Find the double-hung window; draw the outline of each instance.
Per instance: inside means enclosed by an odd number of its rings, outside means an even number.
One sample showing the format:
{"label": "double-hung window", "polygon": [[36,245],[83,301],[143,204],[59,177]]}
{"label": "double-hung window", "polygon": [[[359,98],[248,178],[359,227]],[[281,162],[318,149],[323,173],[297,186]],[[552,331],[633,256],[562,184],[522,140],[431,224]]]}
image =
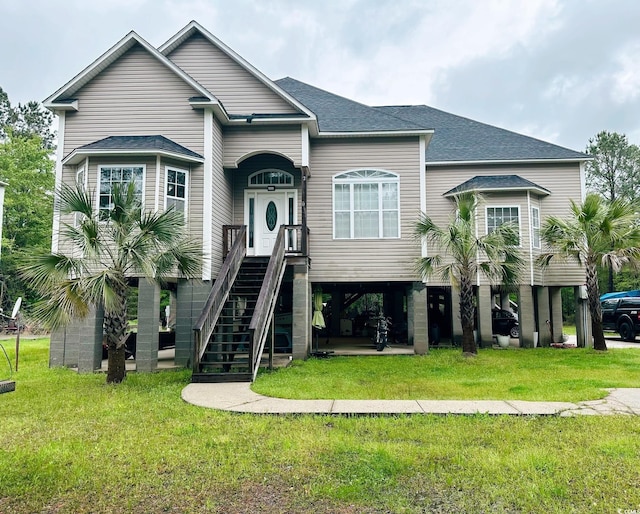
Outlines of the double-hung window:
{"label": "double-hung window", "polygon": [[532,244],[533,248],[539,249],[541,247],[540,236],[540,216],[538,207],[531,207],[531,224],[532,240]]}
{"label": "double-hung window", "polygon": [[173,206],[175,210],[184,213],[186,212],[187,192],[187,171],[170,167],[166,167],[166,210]]}
{"label": "double-hung window", "polygon": [[400,238],[399,179],[398,175],[384,170],[366,169],[360,169],[347,172],[334,176],[333,183],[334,239],[383,238]]}
{"label": "double-hung window", "polygon": [[142,204],[143,198],[144,172],[144,166],[140,165],[117,166],[99,166],[99,209],[101,218],[105,218],[109,210],[113,208],[112,195],[114,185],[121,185],[126,186],[130,181],[134,183],[136,196]]}
{"label": "double-hung window", "polygon": [[513,224],[518,235],[516,240],[511,243],[515,245],[520,245],[520,226],[519,207],[515,206],[516,207],[487,207],[486,210],[487,234],[492,232],[502,225],[508,223]]}

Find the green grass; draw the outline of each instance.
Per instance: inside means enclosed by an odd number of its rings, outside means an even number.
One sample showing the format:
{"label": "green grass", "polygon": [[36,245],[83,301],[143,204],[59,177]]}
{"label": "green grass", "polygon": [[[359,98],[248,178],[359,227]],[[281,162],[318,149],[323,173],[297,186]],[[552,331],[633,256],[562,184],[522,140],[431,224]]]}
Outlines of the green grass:
{"label": "green grass", "polygon": [[478,356],[473,358],[463,357],[459,349],[440,349],[423,356],[334,357],[327,359],[310,359],[306,361],[296,361],[289,367],[260,375],[253,388],[257,392],[270,396],[301,399],[466,399],[579,401],[603,398],[606,394],[605,388],[622,387],[640,387],[640,351],[634,349],[599,352],[583,349],[539,349],[479,350]]}
{"label": "green grass", "polygon": [[[15,376],[17,391],[0,396],[0,513],[238,513],[242,512],[349,513],[493,512],[586,512],[607,513],[640,508],[638,473],[640,466],[640,418],[620,416],[571,418],[548,417],[432,416],[347,417],[315,416],[266,416],[226,413],[191,406],[180,400],[180,392],[190,379],[187,371],[129,375],[121,386],[105,386],[104,375],[79,375],[67,369],[47,369],[47,340],[21,341],[20,370]],[[537,380],[546,380],[545,369],[541,369]]]}

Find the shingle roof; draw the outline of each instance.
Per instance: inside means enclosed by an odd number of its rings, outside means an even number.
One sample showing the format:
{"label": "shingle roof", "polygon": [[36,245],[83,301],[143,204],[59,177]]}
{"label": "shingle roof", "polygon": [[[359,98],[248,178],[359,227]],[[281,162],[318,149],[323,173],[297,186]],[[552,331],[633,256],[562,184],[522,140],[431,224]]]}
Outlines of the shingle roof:
{"label": "shingle roof", "polygon": [[288,77],[274,81],[281,88],[315,114],[321,132],[369,132],[392,131],[423,131],[432,128],[423,124],[388,114],[383,111],[334,94]]}
{"label": "shingle roof", "polygon": [[536,191],[540,194],[546,195],[551,194],[549,190],[517,175],[491,175],[487,176],[476,176],[464,182],[444,193],[443,196],[450,196],[467,191],[493,191],[516,190],[532,190]]}
{"label": "shingle roof", "polygon": [[415,106],[387,106],[374,108],[384,113],[424,125],[429,125],[435,129],[426,153],[427,163],[444,162],[533,160],[580,160],[589,159],[587,155],[530,137],[449,113],[424,105]]}
{"label": "shingle roof", "polygon": [[161,135],[147,135],[143,136],[111,136],[80,147],[74,151],[99,151],[103,150],[108,151],[159,151],[181,155],[192,158],[203,159],[203,156]]}
{"label": "shingle roof", "polygon": [[586,154],[490,125],[459,116],[424,105],[370,107],[288,77],[276,81],[276,84],[316,114],[321,132],[369,132],[393,130],[435,130],[427,149],[426,156],[427,163],[444,162],[507,161],[530,160],[582,160],[590,158]]}

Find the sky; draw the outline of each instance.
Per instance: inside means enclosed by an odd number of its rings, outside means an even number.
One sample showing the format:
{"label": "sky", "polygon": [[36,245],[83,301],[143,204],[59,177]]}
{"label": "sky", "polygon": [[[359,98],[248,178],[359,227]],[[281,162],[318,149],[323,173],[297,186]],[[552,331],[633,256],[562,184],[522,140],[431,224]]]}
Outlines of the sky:
{"label": "sky", "polygon": [[626,134],[630,142],[640,145],[640,1],[636,0],[95,0],[0,0],[0,84],[13,104],[32,100],[43,101],[132,30],[157,48],[194,19],[272,80],[288,76],[369,105],[396,105],[423,104],[581,151],[602,130]]}

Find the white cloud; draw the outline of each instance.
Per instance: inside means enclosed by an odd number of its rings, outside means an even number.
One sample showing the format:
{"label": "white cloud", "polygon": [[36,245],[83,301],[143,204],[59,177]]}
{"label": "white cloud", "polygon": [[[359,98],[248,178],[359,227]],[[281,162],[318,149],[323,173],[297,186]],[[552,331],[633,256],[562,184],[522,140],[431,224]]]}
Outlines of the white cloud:
{"label": "white cloud", "polygon": [[638,99],[640,96],[640,40],[624,48],[616,58],[616,62],[620,67],[619,71],[614,74],[613,78],[614,86],[613,84],[612,97],[613,101],[619,104]]}

